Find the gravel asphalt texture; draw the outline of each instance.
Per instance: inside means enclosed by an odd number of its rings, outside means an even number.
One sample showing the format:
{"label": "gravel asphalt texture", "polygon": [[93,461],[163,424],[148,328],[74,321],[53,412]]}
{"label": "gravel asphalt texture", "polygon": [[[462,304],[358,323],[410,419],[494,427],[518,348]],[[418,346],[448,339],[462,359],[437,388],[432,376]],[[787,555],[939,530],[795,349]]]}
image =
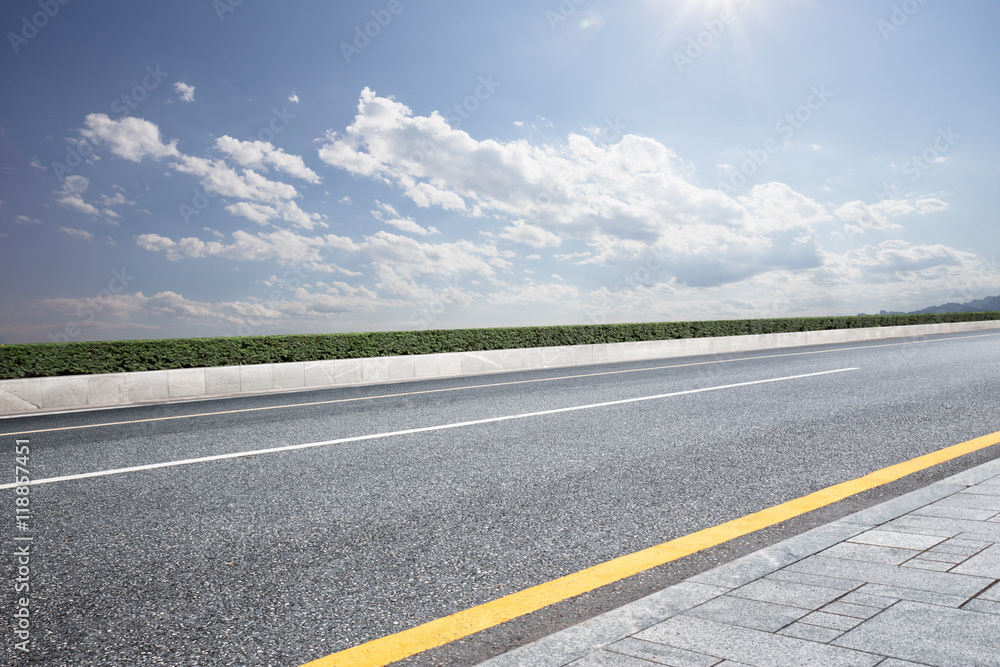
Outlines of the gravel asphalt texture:
{"label": "gravel asphalt texture", "polygon": [[[15,650],[12,629],[14,558],[4,557],[2,665],[295,665],[450,614],[568,573],[771,506],[934,450],[1000,430],[1000,335],[980,333],[478,376],[0,420],[0,433],[465,387],[461,390],[29,434],[33,479],[464,421],[852,367],[848,372],[473,426],[30,487],[32,526],[32,648],[27,655]],[[410,664],[471,664],[633,599],[680,577],[779,540],[806,526],[791,522],[643,580],[538,613],[535,617],[406,661]],[[16,534],[13,489],[0,491],[0,528],[7,546]],[[8,457],[4,483],[14,474],[14,435],[1,435],[0,448]],[[848,504],[817,515],[825,521],[858,508]],[[992,448],[966,465],[999,456]]]}

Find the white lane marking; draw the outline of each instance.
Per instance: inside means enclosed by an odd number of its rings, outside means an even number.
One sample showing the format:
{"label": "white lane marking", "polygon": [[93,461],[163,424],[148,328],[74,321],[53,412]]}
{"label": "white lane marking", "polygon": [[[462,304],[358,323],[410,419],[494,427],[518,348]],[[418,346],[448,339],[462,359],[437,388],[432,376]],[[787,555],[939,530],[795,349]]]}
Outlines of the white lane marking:
{"label": "white lane marking", "polygon": [[666,398],[797,379],[813,377],[857,370],[861,368],[853,367],[826,371],[673,392],[649,396],[624,399],[525,413],[431,426],[293,445],[195,458],[56,477],[32,480],[26,484],[10,483],[0,485],[0,490],[24,486],[84,479],[164,468],[304,449],[428,432],[562,413]]}
{"label": "white lane marking", "polygon": [[[435,389],[327,400],[275,405],[200,413],[194,413],[112,422],[87,424],[13,432],[0,433],[1,437],[156,422],[192,418],[325,405],[437,393],[455,392],[473,389],[488,388],[611,375],[624,374],[736,362],[851,351],[856,350],[947,341],[990,336],[996,337],[1000,334],[992,333],[930,339],[914,336],[912,340],[896,343],[880,343],[869,345],[854,345],[850,347],[741,357],[588,373],[576,373],[569,375]],[[6,415],[0,416],[0,421],[32,417],[47,417],[57,415],[148,407],[152,405],[178,405],[182,403],[196,403],[241,398],[246,396],[212,397],[189,400],[177,400],[151,404],[137,404],[30,414]],[[334,387],[300,389],[263,394],[269,396],[344,388],[374,386],[370,385],[345,385]],[[481,374],[494,375],[542,370],[562,370],[571,366],[546,369],[512,369]],[[588,362],[582,366],[606,365],[614,363],[633,363],[658,359],[623,361]],[[458,379],[469,376],[448,376],[439,378],[413,378],[404,382]],[[720,356],[727,353],[707,353],[694,356]],[[834,345],[830,343],[814,345]]]}

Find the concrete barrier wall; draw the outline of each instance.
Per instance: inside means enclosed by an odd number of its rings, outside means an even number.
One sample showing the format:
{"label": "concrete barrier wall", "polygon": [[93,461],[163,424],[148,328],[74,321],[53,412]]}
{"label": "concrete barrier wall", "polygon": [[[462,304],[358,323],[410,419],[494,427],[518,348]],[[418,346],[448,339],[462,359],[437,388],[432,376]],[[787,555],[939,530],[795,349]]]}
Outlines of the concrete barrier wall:
{"label": "concrete barrier wall", "polygon": [[612,362],[670,358],[708,354],[731,353],[789,347],[994,329],[1000,328],[1000,321],[969,322],[689,339],[504,350],[236,366],[8,380],[0,380],[0,417],[69,410],[134,405],[294,390],[314,389],[496,372],[550,368]]}

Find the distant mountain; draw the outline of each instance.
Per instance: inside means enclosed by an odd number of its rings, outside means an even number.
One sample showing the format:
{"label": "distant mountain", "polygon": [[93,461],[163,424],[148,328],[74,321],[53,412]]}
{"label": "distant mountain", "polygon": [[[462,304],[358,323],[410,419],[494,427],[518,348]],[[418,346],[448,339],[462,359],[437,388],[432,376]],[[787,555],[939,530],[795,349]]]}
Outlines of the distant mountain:
{"label": "distant mountain", "polygon": [[887,311],[883,310],[878,313],[881,315],[904,314],[926,314],[947,313],[970,312],[989,312],[1000,311],[1000,295],[971,301],[965,304],[949,303],[937,306],[933,306],[908,313],[897,311]]}

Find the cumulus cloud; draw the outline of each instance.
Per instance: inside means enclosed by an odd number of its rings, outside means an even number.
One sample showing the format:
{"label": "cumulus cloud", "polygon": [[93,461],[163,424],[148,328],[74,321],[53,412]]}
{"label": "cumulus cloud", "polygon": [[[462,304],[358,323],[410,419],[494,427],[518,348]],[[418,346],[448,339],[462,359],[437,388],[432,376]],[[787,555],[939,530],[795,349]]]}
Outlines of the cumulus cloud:
{"label": "cumulus cloud", "polygon": [[652,247],[668,255],[677,275],[696,284],[738,280],[755,272],[817,265],[819,261],[814,228],[833,219],[824,206],[780,183],[760,184],[743,197],[734,198],[717,190],[698,187],[687,180],[688,169],[670,149],[651,138],[625,134],[617,143],[597,142],[581,134],[570,134],[564,144],[534,145],[526,141],[476,140],[464,131],[453,129],[439,112],[422,117],[392,98],[380,97],[367,88],[362,91],[354,121],[341,132],[330,132],[318,155],[325,162],[359,176],[371,178],[397,187],[418,206],[431,206],[507,221],[497,236],[533,247],[555,246],[566,240],[582,241],[592,247],[584,262],[624,266]]}
{"label": "cumulus cloud", "polygon": [[283,220],[291,223],[297,227],[309,230],[327,226],[324,221],[325,215],[305,212],[293,201],[283,201],[273,205],[260,204],[246,201],[225,206],[226,210],[232,214],[247,218],[261,225],[267,225],[276,220]]}
{"label": "cumulus cloud", "polygon": [[61,188],[56,191],[56,201],[63,206],[79,211],[92,216],[99,216],[100,212],[97,208],[83,199],[83,193],[88,189],[90,182],[86,177],[79,175],[73,175],[66,177]]}
{"label": "cumulus cloud", "polygon": [[147,157],[159,158],[164,157],[178,157],[180,154],[176,146],[176,140],[166,144],[162,142],[159,128],[153,123],[147,120],[130,116],[117,120],[112,120],[104,113],[87,115],[81,134],[87,139],[96,144],[107,144],[113,154],[136,163]]}
{"label": "cumulus cloud", "polygon": [[436,228],[432,227],[425,228],[417,223],[411,218],[401,216],[393,206],[376,200],[377,209],[372,211],[373,216],[380,221],[396,228],[402,231],[420,235],[427,235],[441,233]]}
{"label": "cumulus cloud", "polygon": [[94,240],[94,235],[91,233],[80,229],[62,226],[64,227],[59,227],[59,231],[71,237],[89,242]]}
{"label": "cumulus cloud", "polygon": [[981,283],[984,277],[981,262],[975,255],[938,244],[915,244],[896,239],[839,253],[822,251],[820,266],[797,271],[781,269],[749,276],[733,283],[703,287],[687,285],[675,280],[599,288],[582,297],[584,314],[589,321],[685,320],[752,317],[757,318],[877,312],[882,309],[897,310],[916,310],[932,304],[956,300],[955,294],[971,282]]}
{"label": "cumulus cloud", "polygon": [[559,236],[540,227],[526,223],[522,220],[516,220],[512,225],[505,228],[499,235],[500,237],[522,244],[530,246],[534,248],[553,247],[560,245],[562,240]]}
{"label": "cumulus cloud", "polygon": [[232,234],[233,243],[227,244],[217,241],[203,241],[195,237],[185,237],[176,241],[155,233],[139,235],[136,240],[139,247],[152,251],[164,252],[167,258],[175,261],[185,257],[193,258],[214,256],[232,259],[260,261],[274,259],[287,264],[299,262],[319,261],[324,257],[320,250],[326,243],[322,237],[306,237],[287,230],[278,230],[254,235],[242,230],[238,230]]}
{"label": "cumulus cloud", "polygon": [[202,158],[193,156],[183,155],[173,166],[177,171],[196,175],[202,178],[202,184],[208,192],[236,198],[256,200],[266,202],[276,202],[295,198],[299,194],[293,185],[277,181],[272,181],[250,169],[240,172],[220,160]]}
{"label": "cumulus cloud", "polygon": [[[314,284],[308,289],[298,281],[277,282],[263,297],[250,297],[242,300],[210,302],[189,298],[168,289],[148,296],[142,292],[114,294],[98,298],[51,298],[33,302],[31,307],[42,312],[48,312],[54,322],[61,323],[79,318],[81,312],[93,312],[97,317],[86,325],[89,330],[99,331],[136,329],[140,331],[157,330],[180,323],[202,330],[231,335],[246,332],[239,328],[253,322],[255,328],[287,332],[290,327],[315,327],[319,322],[328,327],[343,313],[371,313],[382,309],[405,305],[398,300],[384,299],[370,289],[339,282]],[[22,327],[17,328],[18,336],[34,335],[44,339],[47,326]],[[14,328],[0,326],[0,333]]]}
{"label": "cumulus cloud", "polygon": [[265,170],[270,166],[280,171],[315,184],[320,183],[321,179],[314,171],[306,167],[301,156],[288,154],[282,149],[274,147],[270,142],[258,141],[241,141],[228,136],[221,136],[216,141],[216,147],[233,158],[238,163],[242,166]]}
{"label": "cumulus cloud", "polygon": [[156,233],[142,234],[136,238],[137,245],[145,250],[163,253],[168,260],[177,261],[186,258],[216,257],[248,261],[274,260],[283,265],[305,264],[321,271],[339,272],[348,275],[361,275],[331,262],[336,256],[352,260],[363,259],[382,281],[397,279],[407,283],[412,290],[418,280],[467,274],[490,277],[510,267],[510,255],[489,244],[477,244],[463,240],[447,243],[423,243],[412,238],[382,231],[366,237],[359,242],[333,234],[306,236],[288,230],[254,233],[238,230],[232,234],[232,243],[215,240],[205,241],[195,237],[185,237],[175,240]]}
{"label": "cumulus cloud", "polygon": [[180,81],[173,83],[173,88],[178,94],[183,102],[194,102],[194,97],[195,87]]}
{"label": "cumulus cloud", "polygon": [[506,289],[490,295],[489,299],[491,303],[512,306],[525,306],[535,304],[544,304],[548,303],[566,305],[570,302],[579,298],[581,292],[576,286],[558,282],[554,283],[540,284],[532,282],[528,284]]}
{"label": "cumulus cloud", "polygon": [[[265,177],[260,171],[275,170],[314,183],[320,183],[320,177],[306,166],[300,156],[289,154],[268,142],[256,141],[240,141],[228,136],[219,137],[214,146],[239,166],[235,167],[225,160],[184,154],[177,149],[175,140],[166,145],[161,139],[159,128],[148,120],[131,117],[113,121],[103,114],[87,115],[81,135],[99,145],[107,145],[113,154],[137,162],[147,158],[170,158],[169,167],[178,172],[197,176],[205,192],[243,201],[227,206],[228,211],[262,224],[284,221],[304,229],[327,226],[323,214],[304,212],[294,200],[301,196],[294,185]],[[109,199],[114,202],[130,203],[119,193]],[[118,217],[111,209],[104,209],[105,216]],[[67,200],[64,205],[80,207],[75,200]]]}
{"label": "cumulus cloud", "polygon": [[871,205],[859,200],[846,203],[836,209],[835,214],[838,218],[853,223],[850,228],[856,231],[863,229],[879,230],[900,229],[901,225],[891,219],[908,214],[926,215],[947,210],[950,206],[940,199],[929,197],[922,198],[901,198],[885,199]]}
{"label": "cumulus cloud", "polygon": [[861,274],[860,278],[867,281],[899,281],[913,278],[926,279],[950,272],[956,268],[978,269],[980,261],[976,255],[939,244],[913,245],[901,240],[890,240],[875,246],[870,245],[847,252],[843,257],[837,258],[836,263]]}

